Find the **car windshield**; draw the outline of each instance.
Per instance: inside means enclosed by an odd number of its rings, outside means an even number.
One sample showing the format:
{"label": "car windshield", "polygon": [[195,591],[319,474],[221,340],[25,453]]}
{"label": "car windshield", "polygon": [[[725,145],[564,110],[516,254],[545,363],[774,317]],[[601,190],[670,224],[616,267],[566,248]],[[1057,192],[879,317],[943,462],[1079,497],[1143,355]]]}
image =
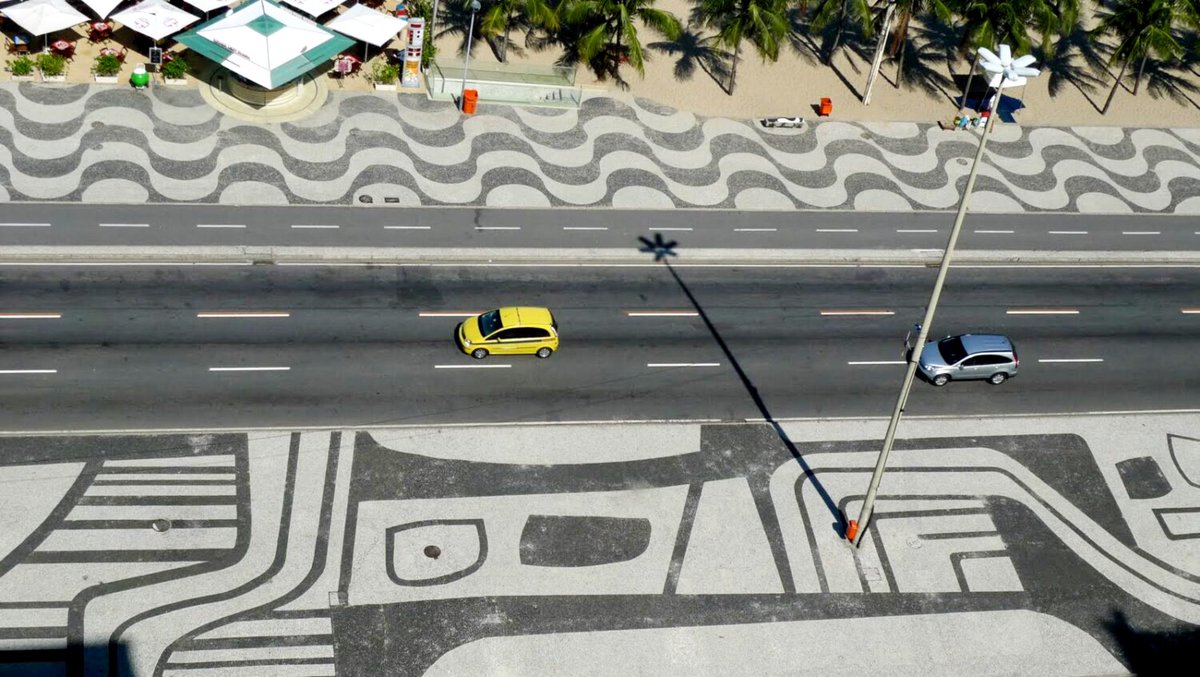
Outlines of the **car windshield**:
{"label": "car windshield", "polygon": [[958,337],[949,337],[938,342],[938,349],[943,359],[947,365],[954,365],[966,356],[966,351],[960,338]]}
{"label": "car windshield", "polygon": [[502,324],[499,310],[497,309],[485,313],[479,316],[478,319],[480,334],[485,337],[502,328]]}

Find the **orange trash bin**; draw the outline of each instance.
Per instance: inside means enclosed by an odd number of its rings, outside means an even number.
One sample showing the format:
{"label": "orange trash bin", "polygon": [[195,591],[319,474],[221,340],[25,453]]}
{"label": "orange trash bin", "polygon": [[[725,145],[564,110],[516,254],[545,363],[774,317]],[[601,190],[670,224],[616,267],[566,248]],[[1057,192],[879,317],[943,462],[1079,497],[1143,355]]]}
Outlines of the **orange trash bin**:
{"label": "orange trash bin", "polygon": [[478,93],[476,89],[467,89],[463,91],[462,112],[469,115],[475,113],[478,99]]}
{"label": "orange trash bin", "polygon": [[824,97],[820,99],[819,112],[819,116],[829,116],[832,111],[832,103],[831,98]]}

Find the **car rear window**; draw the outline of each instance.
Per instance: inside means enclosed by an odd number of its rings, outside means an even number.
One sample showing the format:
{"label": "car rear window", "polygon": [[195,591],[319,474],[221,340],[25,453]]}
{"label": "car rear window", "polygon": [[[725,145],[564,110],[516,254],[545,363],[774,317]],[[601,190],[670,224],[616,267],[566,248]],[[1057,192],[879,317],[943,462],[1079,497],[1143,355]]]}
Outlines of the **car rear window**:
{"label": "car rear window", "polygon": [[938,342],[938,350],[947,365],[954,365],[966,356],[966,351],[960,338],[958,337],[949,337]]}

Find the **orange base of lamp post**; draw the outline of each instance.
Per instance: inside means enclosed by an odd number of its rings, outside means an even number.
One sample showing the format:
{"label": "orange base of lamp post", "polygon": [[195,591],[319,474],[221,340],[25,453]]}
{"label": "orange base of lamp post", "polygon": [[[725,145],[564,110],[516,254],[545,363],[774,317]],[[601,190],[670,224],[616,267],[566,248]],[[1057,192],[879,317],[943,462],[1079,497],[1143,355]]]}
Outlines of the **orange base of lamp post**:
{"label": "orange base of lamp post", "polygon": [[463,91],[462,104],[462,112],[465,114],[470,115],[475,113],[478,99],[478,91],[474,89],[467,89]]}
{"label": "orange base of lamp post", "polygon": [[847,540],[853,542],[857,536],[859,527],[857,520],[850,520],[846,532],[846,536]]}
{"label": "orange base of lamp post", "polygon": [[820,99],[819,108],[819,116],[827,116],[831,115],[832,109],[832,103],[831,98],[825,97]]}

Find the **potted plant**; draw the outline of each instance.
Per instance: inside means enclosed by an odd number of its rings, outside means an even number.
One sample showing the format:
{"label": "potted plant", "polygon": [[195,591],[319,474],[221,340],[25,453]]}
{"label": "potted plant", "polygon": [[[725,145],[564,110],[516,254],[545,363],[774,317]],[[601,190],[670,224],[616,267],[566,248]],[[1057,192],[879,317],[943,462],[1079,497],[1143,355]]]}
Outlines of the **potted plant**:
{"label": "potted plant", "polygon": [[176,56],[176,57],[162,64],[161,69],[165,82],[171,85],[185,85],[187,82],[186,76],[190,69],[187,61],[183,57]]}
{"label": "potted plant", "polygon": [[66,59],[59,55],[50,53],[42,53],[37,56],[37,66],[41,72],[43,81],[56,81],[60,82],[65,80]]}
{"label": "potted plant", "polygon": [[372,65],[371,78],[376,90],[384,90],[395,91],[400,72],[397,66],[386,61],[381,60],[376,62]]}
{"label": "potted plant", "polygon": [[35,63],[27,56],[21,56],[9,62],[9,68],[14,80],[32,80],[35,67]]}
{"label": "potted plant", "polygon": [[122,64],[116,55],[110,54],[102,54],[97,56],[93,65],[92,69],[95,75],[96,82],[109,83],[117,83],[119,74]]}

